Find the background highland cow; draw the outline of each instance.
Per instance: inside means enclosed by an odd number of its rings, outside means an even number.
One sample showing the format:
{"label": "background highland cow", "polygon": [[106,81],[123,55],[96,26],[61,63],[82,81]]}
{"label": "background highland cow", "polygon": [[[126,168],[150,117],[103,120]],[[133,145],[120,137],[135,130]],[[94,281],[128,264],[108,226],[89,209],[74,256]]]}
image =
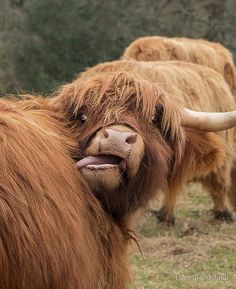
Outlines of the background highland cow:
{"label": "background highland cow", "polygon": [[141,61],[158,61],[179,60],[187,62],[194,63],[209,67],[221,73],[229,85],[233,94],[236,95],[236,70],[231,52],[219,43],[215,43],[200,39],[176,38],[172,38],[153,36],[151,37],[146,37],[140,38],[131,43],[126,49],[123,55],[123,59],[131,59]]}

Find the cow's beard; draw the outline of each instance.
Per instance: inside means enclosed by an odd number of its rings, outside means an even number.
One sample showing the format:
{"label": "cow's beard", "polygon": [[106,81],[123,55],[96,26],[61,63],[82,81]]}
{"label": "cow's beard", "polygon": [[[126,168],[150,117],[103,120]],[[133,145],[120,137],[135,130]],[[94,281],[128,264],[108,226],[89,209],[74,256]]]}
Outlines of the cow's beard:
{"label": "cow's beard", "polygon": [[83,152],[83,157],[77,162],[77,166],[80,172],[99,201],[102,205],[105,211],[117,222],[124,220],[127,216],[132,214],[136,210],[147,205],[148,201],[160,190],[166,189],[167,183],[168,171],[170,167],[171,151],[165,142],[156,142],[154,138],[153,141],[149,141],[144,145],[145,150],[140,153],[131,154],[126,158],[122,158],[121,154],[111,155],[99,155],[97,150],[92,150],[88,148]]}
{"label": "cow's beard", "polygon": [[157,161],[156,165],[150,167],[145,156],[141,162],[135,175],[130,176],[128,170],[123,171],[118,167],[101,170],[92,170],[84,169],[80,170],[88,184],[108,215],[116,222],[122,222],[122,220],[127,219],[127,216],[131,216],[133,212],[141,207],[145,207],[149,201],[159,189],[163,189],[166,184],[166,174],[165,170],[160,172],[160,165]]}
{"label": "cow's beard", "polygon": [[[76,164],[79,168],[80,172],[99,201],[102,205],[104,209],[112,218],[117,220],[122,218],[122,216],[127,215],[130,211],[130,203],[132,199],[132,207],[136,201],[135,191],[140,189],[138,187],[140,182],[143,182],[143,177],[145,178],[141,171],[143,171],[142,164],[141,166],[142,161],[136,162],[137,166],[127,160],[121,158],[117,159],[113,159],[113,164],[102,164],[94,157],[85,157]],[[107,161],[110,156],[104,156],[104,158]],[[95,164],[90,164],[91,161]]]}
{"label": "cow's beard", "polygon": [[122,184],[124,181],[122,176],[126,173],[121,171],[119,167],[118,166],[116,167],[104,169],[88,169],[86,168],[81,170],[81,174],[82,174],[92,190],[95,191],[104,191],[111,192],[118,189]]}

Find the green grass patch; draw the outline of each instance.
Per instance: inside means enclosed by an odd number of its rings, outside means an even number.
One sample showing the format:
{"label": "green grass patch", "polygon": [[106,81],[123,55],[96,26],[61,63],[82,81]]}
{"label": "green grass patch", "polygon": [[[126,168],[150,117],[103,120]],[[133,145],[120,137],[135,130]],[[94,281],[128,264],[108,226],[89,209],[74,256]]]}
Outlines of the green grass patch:
{"label": "green grass patch", "polygon": [[147,215],[139,227],[138,233],[141,237],[140,243],[143,256],[138,250],[132,255],[131,260],[133,271],[133,281],[128,289],[236,289],[236,223],[226,224],[213,221],[213,217],[210,212],[212,202],[209,196],[199,191],[197,187],[190,188],[189,198],[185,200],[181,200],[177,207],[176,214],[176,223],[175,227],[169,228],[168,226],[158,223],[155,217]]}

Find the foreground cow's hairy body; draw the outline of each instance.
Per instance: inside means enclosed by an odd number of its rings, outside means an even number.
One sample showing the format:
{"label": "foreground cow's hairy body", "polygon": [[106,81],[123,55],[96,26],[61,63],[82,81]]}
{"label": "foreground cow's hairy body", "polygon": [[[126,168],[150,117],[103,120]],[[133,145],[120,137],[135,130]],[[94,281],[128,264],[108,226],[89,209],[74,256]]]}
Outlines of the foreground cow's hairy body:
{"label": "foreground cow's hairy body", "polygon": [[232,55],[229,50],[220,44],[200,39],[178,38],[171,38],[156,36],[149,37],[145,37],[139,38],[130,44],[126,49],[123,55],[124,59],[134,59],[140,61],[155,61],[159,60],[163,61],[174,60],[179,60],[198,64],[212,68],[222,74],[229,85],[234,95],[236,95],[236,73]]}
{"label": "foreground cow's hairy body", "polygon": [[[166,138],[162,132],[162,137],[158,134],[156,138],[166,140],[166,146],[170,146],[175,159],[171,165],[172,171],[168,172],[169,192],[165,194],[166,197],[162,211],[162,217],[167,215],[173,208],[177,191],[185,183],[190,180],[200,180],[208,189],[214,201],[214,211],[216,217],[231,220],[226,204],[227,192],[229,192],[231,183],[230,174],[233,169],[234,145],[234,129],[223,132],[213,133],[202,133],[195,130],[181,129],[175,113],[171,113],[169,106],[165,107],[170,101],[173,108],[184,107],[199,111],[216,111],[220,112],[225,111],[235,110],[235,104],[234,99],[227,85],[220,74],[211,69],[199,65],[175,61],[164,62],[115,61],[98,65],[81,74],[79,81],[85,81],[90,78],[96,76],[99,80],[99,73],[103,79],[105,73],[110,77],[120,71],[128,71],[131,78],[134,76],[138,83],[146,80],[150,86],[154,83],[157,90],[163,88],[164,99],[163,103],[164,116],[162,116],[161,109],[159,109],[160,113],[158,126],[170,126]],[[236,208],[235,197],[235,193],[232,188],[231,196],[232,204]],[[155,98],[153,94],[149,93],[146,98]],[[176,140],[170,135],[175,134]],[[182,144],[177,140],[182,138]],[[173,133],[172,130],[179,129]],[[156,104],[156,106],[161,106],[161,104]],[[154,104],[156,100],[152,100]]]}
{"label": "foreground cow's hairy body", "polygon": [[0,100],[0,156],[1,160],[0,173],[0,289],[54,289],[115,289],[126,288],[128,282],[127,257],[127,250],[128,234],[126,225],[120,226],[107,217],[98,202],[79,175],[69,154],[73,155],[78,149],[70,130],[64,121],[63,116],[54,110],[48,100],[36,99],[18,101]]}

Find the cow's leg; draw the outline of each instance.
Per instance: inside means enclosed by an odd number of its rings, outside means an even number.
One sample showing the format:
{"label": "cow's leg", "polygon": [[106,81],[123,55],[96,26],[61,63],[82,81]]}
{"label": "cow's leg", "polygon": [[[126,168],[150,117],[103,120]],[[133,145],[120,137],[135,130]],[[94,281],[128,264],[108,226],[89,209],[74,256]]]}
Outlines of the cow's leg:
{"label": "cow's leg", "polygon": [[170,226],[175,224],[174,207],[175,207],[176,199],[176,193],[172,194],[169,192],[165,192],[164,194],[164,198],[162,206],[160,210],[151,210],[151,213],[156,217],[159,222],[163,222]]}
{"label": "cow's leg", "polygon": [[233,167],[232,166],[231,177],[231,187],[229,191],[229,199],[233,209],[234,209],[235,212],[236,210],[236,162],[235,160]]}
{"label": "cow's leg", "polygon": [[231,178],[230,174],[232,165],[230,160],[225,167],[219,170],[215,173],[213,173],[206,177],[202,182],[203,186],[207,189],[211,196],[214,203],[213,211],[215,218],[215,219],[228,222],[232,222],[233,220],[232,215],[229,210],[227,206],[227,198],[231,183]]}
{"label": "cow's leg", "polygon": [[[203,178],[199,178],[195,181],[200,181],[207,189],[213,199],[214,205],[213,211],[216,219],[228,222],[232,222],[233,220],[232,215],[229,210],[227,206],[227,199],[231,184],[231,172],[233,164],[232,158],[232,154],[228,153],[226,155],[226,160],[223,166],[215,172],[210,174]],[[165,193],[164,201],[162,206],[159,211],[152,211],[152,212],[160,222],[166,222],[169,224],[175,224],[174,209],[176,202],[176,194],[172,193]],[[236,186],[235,186],[235,194],[233,194],[234,198],[235,208],[236,211]],[[236,174],[236,164],[235,166],[235,176]],[[236,180],[235,181],[235,185],[236,185]]]}

